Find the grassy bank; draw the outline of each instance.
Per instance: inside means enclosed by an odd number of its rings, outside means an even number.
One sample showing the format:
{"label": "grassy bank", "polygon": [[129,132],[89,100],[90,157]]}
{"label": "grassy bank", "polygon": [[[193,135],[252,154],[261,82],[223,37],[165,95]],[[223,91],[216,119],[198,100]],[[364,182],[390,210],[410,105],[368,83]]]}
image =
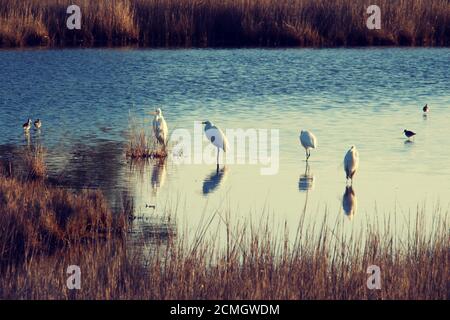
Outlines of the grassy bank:
{"label": "grassy bank", "polygon": [[25,262],[34,257],[51,253],[58,249],[75,245],[87,240],[108,238],[113,235],[122,235],[126,232],[127,222],[123,215],[114,215],[109,208],[106,200],[101,192],[97,190],[82,190],[77,192],[50,184],[46,179],[46,167],[44,157],[45,151],[42,146],[25,148],[21,153],[21,158],[14,163],[3,159],[0,163],[0,268],[19,261]]}
{"label": "grassy bank", "polygon": [[71,31],[66,28],[66,9],[72,2],[65,0],[2,0],[0,4],[0,47],[19,47],[36,45],[57,47],[64,46],[122,46],[135,45],[145,47],[202,47],[257,46],[267,47],[288,46],[359,46],[382,45],[423,46],[450,46],[450,2],[446,0],[380,0],[376,2],[381,8],[382,30],[367,30],[366,25],[366,8],[373,3],[366,0],[298,0],[294,1],[262,0],[102,0],[95,1],[81,0],[76,3],[81,7],[83,17],[81,30]]}

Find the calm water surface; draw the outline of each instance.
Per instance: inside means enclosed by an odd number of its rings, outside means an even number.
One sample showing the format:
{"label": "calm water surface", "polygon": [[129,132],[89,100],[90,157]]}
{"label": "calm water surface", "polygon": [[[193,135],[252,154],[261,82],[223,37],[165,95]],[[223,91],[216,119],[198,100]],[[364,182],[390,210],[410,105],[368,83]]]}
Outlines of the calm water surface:
{"label": "calm water surface", "polygon": [[[60,176],[72,187],[102,187],[113,207],[121,206],[123,193],[131,195],[135,202],[136,214],[145,218],[136,224],[141,229],[170,228],[157,222],[168,211],[177,215],[179,226],[196,230],[199,223],[217,210],[243,221],[260,218],[263,213],[269,214],[273,226],[282,226],[286,220],[293,231],[305,207],[309,220],[320,223],[326,214],[331,225],[340,219],[348,230],[360,229],[370,220],[391,218],[401,225],[423,207],[431,220],[438,207],[448,210],[450,201],[450,126],[450,49],[408,49],[238,50],[102,50],[21,51],[0,51],[1,82],[0,87],[0,143],[4,148],[40,141],[49,151],[47,159],[51,175]],[[210,120],[222,128],[280,129],[280,167],[277,175],[261,176],[259,165],[229,165],[217,174],[215,164],[176,164],[170,159],[164,163],[152,162],[144,167],[129,164],[124,155],[130,113],[143,123],[156,105],[162,106],[170,130],[183,128],[193,131],[194,121]],[[342,162],[345,153],[351,145],[357,145],[362,163],[353,187],[353,195],[346,193],[346,208],[355,197],[357,210],[352,219],[345,216],[342,206],[346,185]],[[305,173],[304,150],[299,146],[298,135],[301,129],[310,129],[317,136],[319,147],[312,152],[309,171]],[[20,126],[28,118],[41,118],[44,124],[40,134],[32,132],[28,142]],[[413,143],[406,142],[402,133],[405,128],[418,132]],[[432,110],[426,118],[422,116],[421,108],[426,102]]]}

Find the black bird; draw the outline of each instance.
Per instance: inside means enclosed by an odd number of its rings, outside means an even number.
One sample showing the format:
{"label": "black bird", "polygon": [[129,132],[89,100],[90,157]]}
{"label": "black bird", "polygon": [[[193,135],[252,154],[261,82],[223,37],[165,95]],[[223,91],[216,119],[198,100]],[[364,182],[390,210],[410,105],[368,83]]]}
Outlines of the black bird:
{"label": "black bird", "polygon": [[404,132],[405,136],[408,138],[410,138],[416,135],[416,133],[412,131],[410,131],[405,129]]}
{"label": "black bird", "polygon": [[27,122],[23,124],[23,127],[24,131],[28,132],[30,130],[32,122],[31,119],[27,119],[29,120]]}
{"label": "black bird", "polygon": [[429,108],[427,104],[423,107],[423,112],[425,113],[429,112]]}

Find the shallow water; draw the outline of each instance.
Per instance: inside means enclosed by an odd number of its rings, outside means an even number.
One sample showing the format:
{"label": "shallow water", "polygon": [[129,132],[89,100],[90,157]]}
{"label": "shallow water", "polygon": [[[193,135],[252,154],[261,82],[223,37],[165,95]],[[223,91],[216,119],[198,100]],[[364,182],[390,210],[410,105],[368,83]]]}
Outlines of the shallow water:
{"label": "shallow water", "polygon": [[[308,49],[268,50],[255,49],[233,50],[100,50],[48,50],[0,51],[0,69],[2,73],[0,88],[0,144],[4,147],[40,142],[49,150],[47,160],[51,173],[72,187],[101,187],[114,207],[120,206],[123,193],[131,195],[135,202],[138,227],[145,231],[147,217],[152,224],[169,211],[182,221],[181,226],[197,231],[199,223],[218,210],[220,214],[213,218],[219,223],[226,213],[242,221],[257,220],[266,212],[274,226],[283,226],[286,220],[292,231],[305,208],[311,221],[322,222],[324,213],[332,224],[340,218],[348,229],[362,228],[370,220],[389,218],[402,225],[421,208],[431,220],[438,207],[448,211],[450,200],[450,149],[448,145],[450,110],[450,49]],[[215,164],[175,164],[172,158],[164,163],[152,162],[146,166],[134,166],[124,156],[130,113],[142,123],[156,106],[161,106],[171,131],[184,128],[193,131],[195,121],[210,120],[223,129],[278,129],[280,136],[279,172],[274,175],[260,175],[261,165],[228,165],[217,173]],[[351,145],[356,145],[360,153],[361,164],[351,192],[347,189],[342,163],[345,153]],[[310,129],[318,137],[318,149],[313,150],[307,173],[303,150],[299,145],[298,135],[301,129]],[[43,119],[43,129],[25,138],[20,126],[29,117]],[[409,143],[402,134],[404,128],[418,132],[416,138]],[[350,220],[344,213],[343,203],[346,209],[356,205],[356,212]],[[426,102],[432,111],[424,118],[421,109]]]}

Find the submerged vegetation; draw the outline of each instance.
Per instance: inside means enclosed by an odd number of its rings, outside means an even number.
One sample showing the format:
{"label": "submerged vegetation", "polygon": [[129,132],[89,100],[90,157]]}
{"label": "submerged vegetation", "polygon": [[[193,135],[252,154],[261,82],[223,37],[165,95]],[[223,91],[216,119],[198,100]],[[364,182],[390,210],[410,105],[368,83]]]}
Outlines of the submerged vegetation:
{"label": "submerged vegetation", "polygon": [[145,47],[207,47],[252,46],[272,47],[281,46],[359,46],[382,45],[423,46],[450,46],[450,4],[448,0],[378,0],[377,5],[381,8],[382,20],[382,30],[368,30],[366,26],[367,8],[372,2],[365,0],[296,0],[292,1],[264,0],[210,0],[206,1],[192,0],[101,0],[97,1],[81,0],[77,2],[82,12],[82,30],[70,30],[66,28],[66,8],[73,3],[66,0],[1,0],[0,5],[0,47],[14,47],[38,45],[43,46],[124,46],[135,45]]}

